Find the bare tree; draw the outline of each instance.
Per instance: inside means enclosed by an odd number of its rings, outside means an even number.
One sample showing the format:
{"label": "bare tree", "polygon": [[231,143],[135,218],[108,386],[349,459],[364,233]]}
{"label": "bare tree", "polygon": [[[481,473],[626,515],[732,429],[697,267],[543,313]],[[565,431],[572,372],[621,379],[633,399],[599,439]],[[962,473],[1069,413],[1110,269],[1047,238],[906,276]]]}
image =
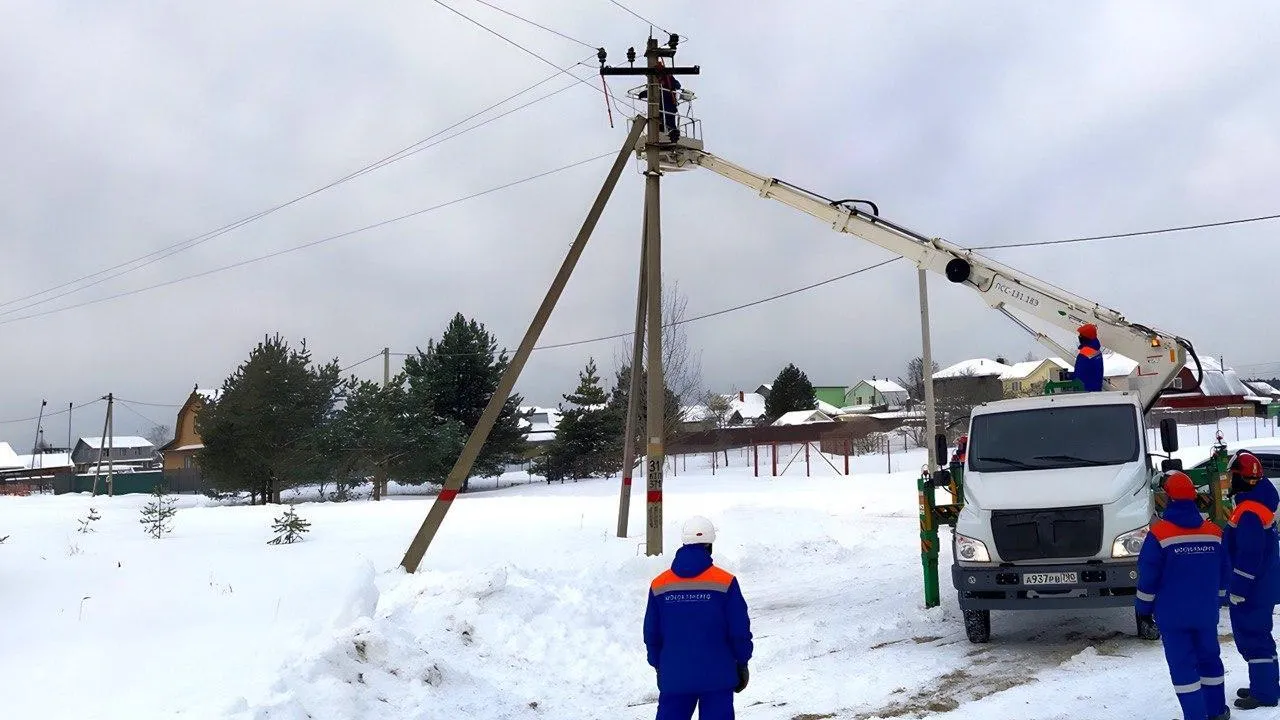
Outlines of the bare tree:
{"label": "bare tree", "polygon": [[171,426],[164,424],[153,425],[146,435],[146,439],[158,448],[166,444],[173,439]]}
{"label": "bare tree", "polygon": [[[687,297],[681,292],[678,282],[664,279],[662,295],[662,347],[663,381],[682,407],[702,398],[701,351],[696,351],[691,348],[684,325],[687,320]],[[615,352],[615,366],[621,368],[630,367],[631,360],[632,338],[628,335]],[[668,428],[668,435],[672,436],[678,432],[678,422]],[[645,427],[642,420],[639,427]]]}
{"label": "bare tree", "polygon": [[[707,411],[703,421],[707,430],[715,431],[716,439],[718,444],[720,432],[717,432],[726,426],[732,407],[729,397],[719,393],[708,391],[705,395],[703,403]],[[727,466],[729,461],[727,447],[723,449],[725,466]]]}
{"label": "bare tree", "polygon": [[[917,356],[908,362],[905,377],[899,377],[898,382],[908,393],[910,399],[917,402],[923,402],[924,396],[924,389],[923,356]],[[933,361],[930,373],[930,377],[939,370],[937,363]]]}

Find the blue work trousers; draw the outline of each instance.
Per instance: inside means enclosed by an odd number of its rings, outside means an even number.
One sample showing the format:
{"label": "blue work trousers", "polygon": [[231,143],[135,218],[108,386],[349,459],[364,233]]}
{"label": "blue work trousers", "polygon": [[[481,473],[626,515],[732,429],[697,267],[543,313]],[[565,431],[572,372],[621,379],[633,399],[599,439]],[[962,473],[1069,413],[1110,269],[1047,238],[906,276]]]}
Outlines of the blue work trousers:
{"label": "blue work trousers", "polygon": [[1197,628],[1159,627],[1172,683],[1183,712],[1184,720],[1206,720],[1226,712],[1224,673],[1216,626],[1195,627]]}
{"label": "blue work trousers", "polygon": [[660,693],[656,720],[691,720],[696,706],[700,720],[734,720],[733,693],[730,689],[725,691],[705,693],[699,695],[691,694]]}

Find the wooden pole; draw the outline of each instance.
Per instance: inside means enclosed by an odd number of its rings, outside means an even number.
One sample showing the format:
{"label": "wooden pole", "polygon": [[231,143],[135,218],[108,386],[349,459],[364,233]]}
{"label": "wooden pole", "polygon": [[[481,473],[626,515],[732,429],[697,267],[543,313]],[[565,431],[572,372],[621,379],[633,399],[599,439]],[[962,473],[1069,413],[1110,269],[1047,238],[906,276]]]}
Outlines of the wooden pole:
{"label": "wooden pole", "polygon": [[[98,484],[101,473],[101,467],[106,445],[106,439],[110,417],[110,400],[109,402],[107,411],[104,415],[104,424],[99,444],[97,461],[95,467],[94,480],[91,495],[96,496],[98,491]],[[74,488],[75,477],[73,473],[72,479],[73,487]],[[105,398],[110,399],[110,394]]]}
{"label": "wooden pole", "polygon": [[401,565],[410,573],[415,572],[465,479],[469,476],[472,466],[498,417],[564,288],[618,181],[629,157],[647,123],[645,118],[637,117],[576,237],[526,333],[498,384],[494,393],[448,475],[443,487],[404,555]]}
{"label": "wooden pole", "polygon": [[662,360],[661,256],[659,132],[662,88],[655,70],[660,63],[657,39],[649,38],[646,53],[648,68],[648,133],[646,149],[645,201],[647,244],[646,248],[647,318],[646,466],[647,500],[646,555],[662,555],[663,491],[665,416],[665,387]]}
{"label": "wooden pole", "polygon": [[804,445],[804,449],[806,473],[806,477],[811,477],[810,450],[810,442],[806,441]]}
{"label": "wooden pole", "polygon": [[754,477],[759,477],[759,461],[758,444],[754,443],[752,445],[753,464],[754,470]]}

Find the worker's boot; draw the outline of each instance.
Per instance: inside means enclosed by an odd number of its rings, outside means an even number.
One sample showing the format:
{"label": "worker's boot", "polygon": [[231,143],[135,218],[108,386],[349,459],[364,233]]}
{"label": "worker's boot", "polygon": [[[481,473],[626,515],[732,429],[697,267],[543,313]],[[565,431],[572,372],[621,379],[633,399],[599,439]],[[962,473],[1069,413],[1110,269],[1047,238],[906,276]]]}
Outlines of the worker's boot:
{"label": "worker's boot", "polygon": [[1222,714],[1210,717],[1209,720],[1229,720],[1231,716],[1230,708],[1225,708]]}

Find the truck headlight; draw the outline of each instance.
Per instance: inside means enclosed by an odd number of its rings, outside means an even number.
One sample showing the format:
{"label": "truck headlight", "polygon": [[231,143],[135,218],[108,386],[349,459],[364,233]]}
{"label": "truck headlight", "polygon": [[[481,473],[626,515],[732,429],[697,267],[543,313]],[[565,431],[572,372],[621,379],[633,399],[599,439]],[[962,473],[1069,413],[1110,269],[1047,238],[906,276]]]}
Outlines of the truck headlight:
{"label": "truck headlight", "polygon": [[960,560],[972,562],[990,562],[990,555],[985,545],[982,541],[962,535],[956,533],[955,538],[955,549],[956,557]]}
{"label": "truck headlight", "polygon": [[1145,526],[1117,536],[1113,542],[1112,553],[1113,558],[1133,557],[1138,555],[1149,532],[1149,528]]}

